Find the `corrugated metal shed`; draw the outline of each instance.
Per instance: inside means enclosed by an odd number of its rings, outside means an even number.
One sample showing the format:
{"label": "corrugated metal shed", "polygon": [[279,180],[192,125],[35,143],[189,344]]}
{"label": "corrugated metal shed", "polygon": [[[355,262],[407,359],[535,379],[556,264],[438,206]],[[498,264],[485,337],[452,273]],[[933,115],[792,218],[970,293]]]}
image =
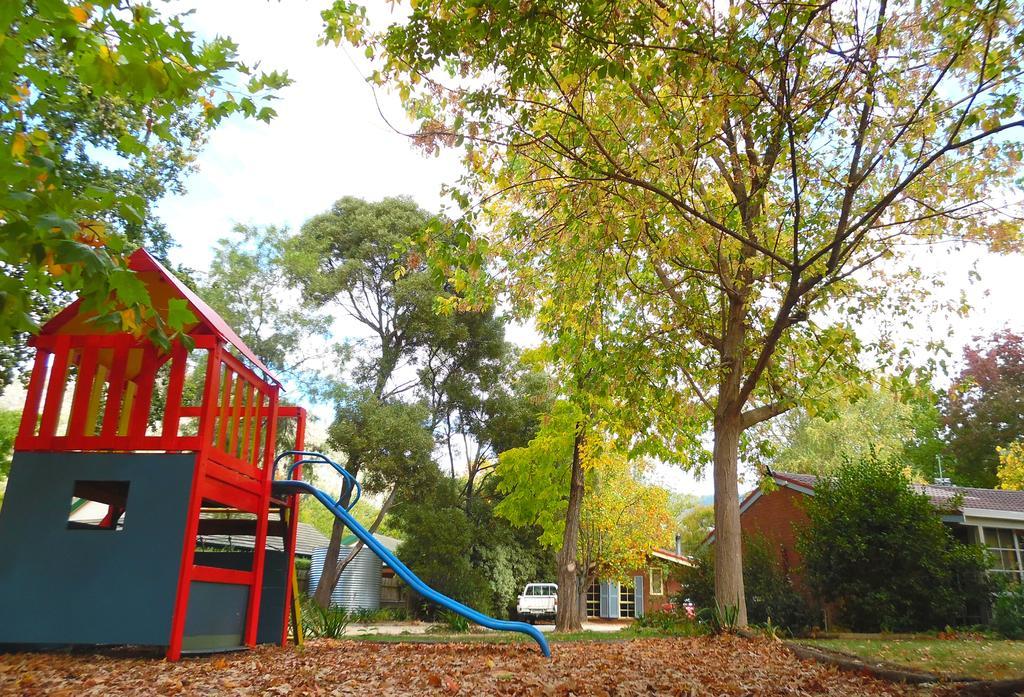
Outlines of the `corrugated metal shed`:
{"label": "corrugated metal shed", "polygon": [[[379,609],[382,574],[382,562],[372,551],[364,547],[356,555],[355,559],[345,568],[331,597],[331,605],[351,610],[368,609]],[[314,550],[311,560],[309,583],[309,594],[313,594],[318,586],[327,552],[327,546]],[[339,551],[339,559],[344,560],[352,553],[354,547],[346,547]]]}

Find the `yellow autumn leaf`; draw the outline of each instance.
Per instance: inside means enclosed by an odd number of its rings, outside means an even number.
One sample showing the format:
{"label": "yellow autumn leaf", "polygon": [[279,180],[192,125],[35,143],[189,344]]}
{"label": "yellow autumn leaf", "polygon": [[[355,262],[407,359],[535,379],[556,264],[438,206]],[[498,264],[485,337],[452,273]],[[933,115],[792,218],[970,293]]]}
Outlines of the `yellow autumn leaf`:
{"label": "yellow autumn leaf", "polygon": [[122,327],[133,334],[137,335],[141,333],[141,329],[136,320],[134,310],[128,309],[120,311]]}
{"label": "yellow autumn leaf", "polygon": [[91,10],[91,5],[87,3],[83,5],[70,7],[69,11],[73,19],[80,24],[84,24],[89,18]]}
{"label": "yellow autumn leaf", "polygon": [[24,160],[24,157],[28,143],[28,138],[24,132],[18,132],[14,134],[11,147],[11,153],[13,157],[20,160]]}
{"label": "yellow autumn leaf", "polygon": [[105,222],[97,220],[83,220],[78,222],[79,230],[75,237],[76,241],[95,248],[103,247],[107,239]]}
{"label": "yellow autumn leaf", "polygon": [[57,277],[62,276],[68,270],[66,265],[56,263],[52,252],[47,252],[44,262],[47,269],[52,276]]}

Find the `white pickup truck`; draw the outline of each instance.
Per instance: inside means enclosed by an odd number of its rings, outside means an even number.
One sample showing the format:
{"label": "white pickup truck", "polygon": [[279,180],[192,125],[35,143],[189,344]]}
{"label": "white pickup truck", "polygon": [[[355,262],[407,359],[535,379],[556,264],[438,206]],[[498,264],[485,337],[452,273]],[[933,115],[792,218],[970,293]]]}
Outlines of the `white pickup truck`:
{"label": "white pickup truck", "polygon": [[531,583],[526,585],[523,592],[518,598],[517,607],[517,615],[520,619],[532,623],[539,619],[554,619],[557,612],[557,585],[550,583]]}

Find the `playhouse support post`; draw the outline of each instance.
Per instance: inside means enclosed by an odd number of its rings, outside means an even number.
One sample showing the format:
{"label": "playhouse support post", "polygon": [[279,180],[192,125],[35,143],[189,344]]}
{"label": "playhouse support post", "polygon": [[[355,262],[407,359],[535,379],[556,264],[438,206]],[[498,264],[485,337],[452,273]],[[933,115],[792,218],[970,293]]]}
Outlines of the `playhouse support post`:
{"label": "playhouse support post", "polygon": [[205,465],[213,434],[214,419],[210,417],[217,405],[217,396],[220,384],[221,348],[219,342],[209,351],[207,367],[207,380],[203,403],[203,414],[199,422],[203,424],[199,449],[194,467],[190,502],[186,522],[179,577],[168,648],[166,658],[172,662],[180,659],[184,634],[198,525],[202,503],[202,485],[205,474]]}
{"label": "playhouse support post", "polygon": [[273,465],[277,431],[279,386],[274,386],[270,395],[271,406],[265,438],[262,473],[263,479],[254,542],[254,553],[252,571],[253,575],[246,620],[244,643],[248,646],[255,646],[259,622],[259,613],[263,581],[267,534],[273,476]]}
{"label": "playhouse support post", "polygon": [[[287,510],[288,514],[288,524],[286,544],[286,552],[288,556],[286,571],[286,589],[280,646],[287,646],[290,623],[294,625],[296,643],[301,643],[301,623],[297,621],[293,623],[289,620],[298,615],[292,615],[299,610],[293,607],[293,602],[297,600],[295,573],[295,553],[299,520],[299,511],[300,497],[297,493],[289,497]],[[300,407],[286,408],[291,416],[290,408],[295,410],[294,417],[296,421],[296,432],[294,450],[302,452],[305,448],[306,410]],[[302,465],[296,467],[295,478],[302,479]],[[295,462],[301,460],[301,456],[295,456]]]}

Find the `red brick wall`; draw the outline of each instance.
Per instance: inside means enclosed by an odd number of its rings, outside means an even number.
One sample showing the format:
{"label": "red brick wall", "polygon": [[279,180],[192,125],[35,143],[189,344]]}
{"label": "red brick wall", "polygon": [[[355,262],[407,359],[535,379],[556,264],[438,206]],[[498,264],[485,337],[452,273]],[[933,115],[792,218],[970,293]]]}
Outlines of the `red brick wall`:
{"label": "red brick wall", "polygon": [[796,548],[797,531],[808,523],[808,518],[803,508],[808,496],[788,487],[778,489],[769,493],[762,493],[752,505],[741,515],[741,528],[744,534],[757,534],[763,536],[776,551],[781,565],[797,586],[804,587],[801,570],[802,560]]}

